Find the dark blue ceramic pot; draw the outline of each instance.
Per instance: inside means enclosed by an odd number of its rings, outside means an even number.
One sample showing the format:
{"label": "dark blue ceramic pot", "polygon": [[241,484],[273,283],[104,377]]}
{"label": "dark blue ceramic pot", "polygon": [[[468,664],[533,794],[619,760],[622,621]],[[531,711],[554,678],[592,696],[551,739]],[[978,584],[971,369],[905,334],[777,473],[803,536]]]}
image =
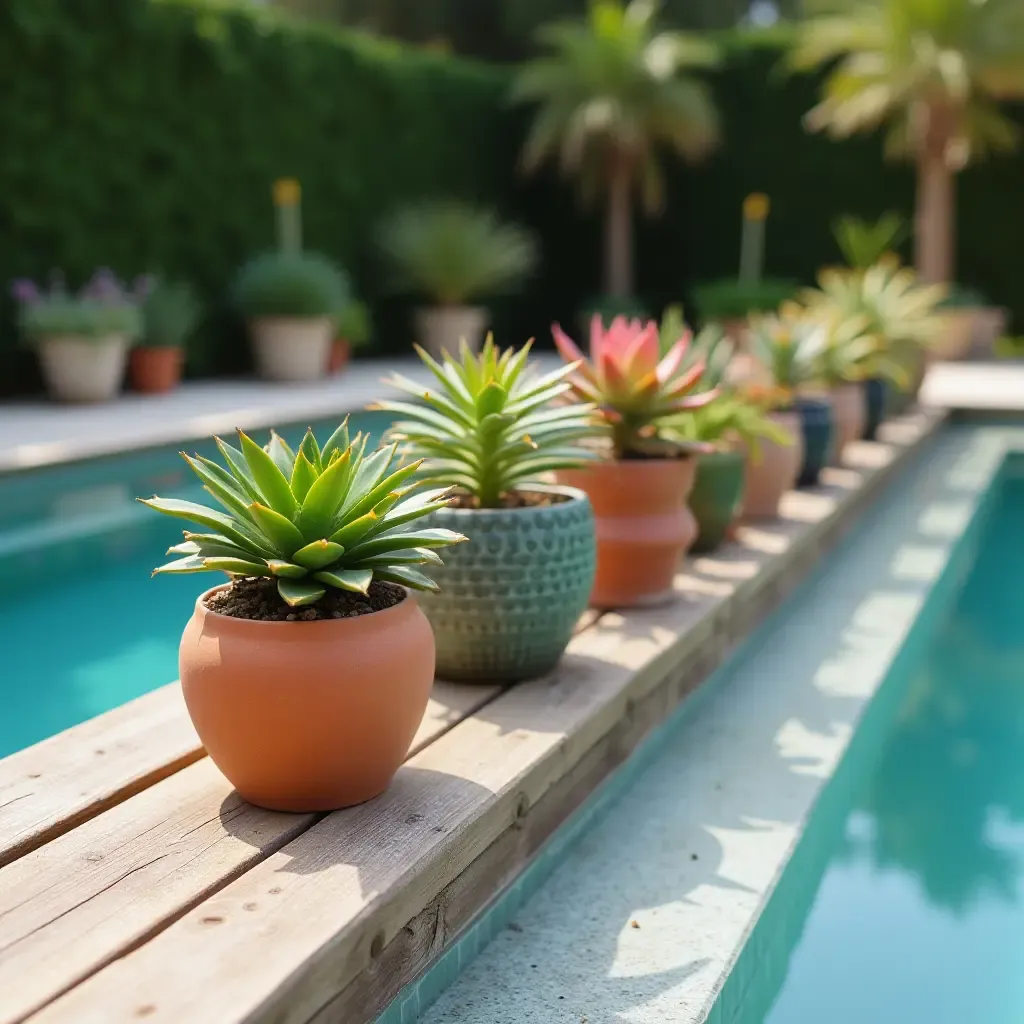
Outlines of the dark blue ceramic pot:
{"label": "dark blue ceramic pot", "polygon": [[870,378],[863,383],[866,415],[863,439],[868,440],[875,440],[878,428],[885,417],[889,391],[889,387],[886,381],[881,378]]}
{"label": "dark blue ceramic pot", "polygon": [[827,400],[807,398],[798,398],[795,404],[795,410],[799,413],[804,441],[804,459],[798,483],[802,487],[815,485],[818,481],[822,470],[829,462],[834,436],[834,425],[831,405]]}

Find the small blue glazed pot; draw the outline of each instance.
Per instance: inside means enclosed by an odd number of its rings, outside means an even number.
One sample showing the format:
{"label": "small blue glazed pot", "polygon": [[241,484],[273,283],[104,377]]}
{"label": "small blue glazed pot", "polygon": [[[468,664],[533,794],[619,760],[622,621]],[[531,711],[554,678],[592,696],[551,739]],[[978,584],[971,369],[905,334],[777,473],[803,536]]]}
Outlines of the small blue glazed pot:
{"label": "small blue glazed pot", "polygon": [[798,482],[799,487],[813,486],[818,483],[821,471],[829,462],[832,449],[835,430],[831,405],[828,400],[802,397],[796,400],[795,409],[799,413],[804,442],[804,459]]}
{"label": "small blue glazed pot", "polygon": [[870,378],[863,383],[866,416],[863,439],[872,441],[876,439],[878,428],[885,418],[889,394],[889,385],[883,378]]}

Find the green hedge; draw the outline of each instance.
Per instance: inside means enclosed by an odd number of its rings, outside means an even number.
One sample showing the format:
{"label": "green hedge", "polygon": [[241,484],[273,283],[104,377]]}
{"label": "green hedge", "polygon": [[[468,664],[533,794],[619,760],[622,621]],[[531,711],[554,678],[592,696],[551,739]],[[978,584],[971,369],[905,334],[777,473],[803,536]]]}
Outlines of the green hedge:
{"label": "green hedge", "polygon": [[[505,79],[497,71],[322,28],[293,24],[260,9],[182,0],[7,0],[0,8],[0,226],[0,281],[62,267],[72,282],[84,279],[98,265],[109,265],[124,276],[151,269],[190,277],[215,304],[243,259],[272,243],[274,223],[269,187],[276,177],[294,176],[303,182],[306,243],[341,260],[365,289],[377,278],[368,241],[374,223],[397,202],[412,196],[446,193],[489,199],[507,192],[508,145],[494,112],[501,109]],[[199,371],[236,370],[247,358],[237,325],[216,308],[191,363]],[[9,390],[31,384],[32,360],[13,345],[10,301],[0,305],[4,385]]]}
{"label": "green hedge", "polygon": [[[539,230],[544,266],[526,294],[494,304],[498,340],[517,341],[534,333],[546,342],[552,318],[575,326],[577,311],[599,291],[601,219],[578,210],[571,187],[551,171],[525,182],[514,168],[528,114],[505,103],[509,71],[407,49],[336,30],[292,22],[259,7],[211,0],[7,0],[0,8],[0,229],[0,390],[22,391],[39,386],[32,357],[16,345],[6,281],[61,266],[75,282],[103,264],[123,275],[154,269],[195,280],[213,308],[189,362],[192,373],[237,372],[249,359],[239,323],[222,304],[231,275],[246,257],[272,243],[270,183],[289,175],[303,182],[306,242],[343,262],[373,306],[384,350],[409,350],[409,305],[380,295],[381,275],[370,242],[373,227],[393,206],[412,197],[449,194],[488,202]],[[909,168],[884,164],[876,137],[838,143],[804,133],[800,117],[815,101],[817,81],[778,70],[786,33],[725,36],[727,59],[712,81],[724,120],[724,146],[705,166],[671,170],[666,215],[638,224],[637,257],[641,297],[652,310],[690,295],[692,284],[737,272],[741,201],[752,190],[771,196],[766,274],[810,282],[817,267],[837,258],[829,225],[842,212],[873,216],[891,208],[910,214],[914,180]],[[1020,155],[975,168],[960,178],[960,280],[1013,309],[1019,329],[1024,329],[1024,298],[1017,286],[1017,226],[1024,215],[1024,194],[1018,187],[1024,160]]]}

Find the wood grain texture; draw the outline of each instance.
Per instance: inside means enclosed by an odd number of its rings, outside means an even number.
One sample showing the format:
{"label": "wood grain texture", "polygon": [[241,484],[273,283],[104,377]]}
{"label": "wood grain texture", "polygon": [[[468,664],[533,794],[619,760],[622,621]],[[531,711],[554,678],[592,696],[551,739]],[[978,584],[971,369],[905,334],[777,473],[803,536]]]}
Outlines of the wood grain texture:
{"label": "wood grain texture", "polygon": [[[147,939],[241,873],[301,833],[323,815],[286,815],[260,810],[242,801],[208,758],[200,760],[42,846],[0,871],[0,1024],[18,1022],[78,982]],[[418,751],[502,692],[495,686],[472,687],[438,683],[411,750]]]}
{"label": "wood grain texture", "polygon": [[204,753],[187,714],[178,683],[172,683],[0,761],[0,867],[199,759]]}
{"label": "wood grain texture", "polygon": [[828,546],[938,419],[921,416],[874,466],[840,471],[821,492],[796,500],[795,522],[760,528],[761,544],[729,548],[720,558],[694,560],[678,580],[678,601],[665,607],[602,617],[597,625],[574,638],[562,667],[550,676],[506,691],[411,758],[386,795],[368,805],[329,815],[143,945],[78,986],[34,1018],[38,1023],[115,1024],[139,1019],[196,1024],[230,1024],[235,1021],[295,1024],[331,1019],[328,1008],[388,945],[503,835],[519,825],[559,785],[616,735],[628,746],[644,734],[650,707],[663,717],[687,689],[690,665],[715,663],[760,608],[762,614]]}

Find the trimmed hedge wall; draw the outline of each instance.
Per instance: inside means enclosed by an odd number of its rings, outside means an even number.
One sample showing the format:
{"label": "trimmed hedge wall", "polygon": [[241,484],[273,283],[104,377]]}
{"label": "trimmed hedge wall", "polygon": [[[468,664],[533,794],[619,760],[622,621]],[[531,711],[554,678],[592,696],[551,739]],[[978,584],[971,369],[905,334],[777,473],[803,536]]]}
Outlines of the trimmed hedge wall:
{"label": "trimmed hedge wall", "polygon": [[[43,276],[57,266],[76,284],[100,264],[127,275],[151,269],[194,279],[211,301],[221,300],[235,270],[247,256],[272,244],[275,220],[269,191],[274,178],[293,175],[303,184],[306,244],[340,259],[363,287],[374,277],[368,242],[373,224],[397,202],[412,196],[446,193],[489,199],[509,191],[499,153],[514,145],[496,117],[506,83],[500,72],[314,26],[291,23],[270,12],[188,0],[6,0],[0,7],[0,132],[4,149],[0,165],[0,283],[14,276]],[[237,325],[215,310],[192,364],[202,372],[237,369],[247,358]],[[2,310],[4,381],[25,384],[34,360],[12,346],[11,305],[5,294]]]}
{"label": "trimmed hedge wall", "polygon": [[[514,166],[529,114],[505,103],[510,71],[408,49],[333,29],[289,21],[270,10],[218,0],[11,0],[0,7],[0,230],[0,391],[24,391],[39,387],[33,356],[16,345],[6,284],[14,276],[41,276],[60,266],[75,284],[103,264],[126,276],[151,269],[194,279],[211,303],[211,314],[188,360],[193,373],[235,372],[249,365],[242,329],[223,302],[226,288],[242,260],[273,242],[270,184],[277,177],[296,176],[303,184],[306,243],[342,261],[374,308],[382,349],[409,350],[409,303],[384,296],[371,242],[373,226],[395,205],[413,197],[450,194],[486,202],[539,230],[544,264],[526,295],[493,304],[499,341],[518,341],[534,333],[546,344],[551,319],[575,326],[576,311],[599,290],[601,218],[578,210],[572,188],[551,171],[524,182]],[[829,226],[844,211],[873,217],[890,208],[910,214],[914,180],[909,168],[884,164],[878,138],[837,143],[804,133],[800,118],[816,99],[817,79],[779,72],[786,33],[725,36],[727,59],[712,81],[724,122],[724,147],[702,168],[672,168],[665,216],[637,224],[637,266],[642,297],[653,310],[687,297],[691,284],[737,272],[740,206],[746,193],[763,190],[772,198],[766,273],[811,282],[816,268],[837,258]],[[1024,161],[1019,155],[974,168],[960,177],[960,280],[1012,309],[1024,330],[1024,298],[1016,286],[1018,226],[1024,216],[1024,194],[1018,186]]]}

